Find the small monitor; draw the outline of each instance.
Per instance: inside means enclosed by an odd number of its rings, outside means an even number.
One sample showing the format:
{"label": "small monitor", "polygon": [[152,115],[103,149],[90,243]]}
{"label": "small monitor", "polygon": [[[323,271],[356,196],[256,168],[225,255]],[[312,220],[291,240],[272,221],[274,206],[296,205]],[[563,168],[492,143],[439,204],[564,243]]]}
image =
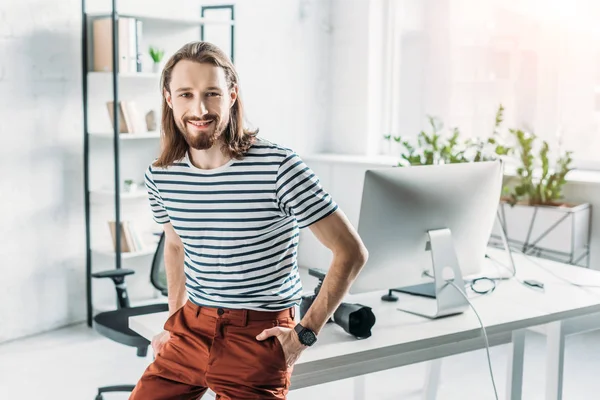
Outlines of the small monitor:
{"label": "small monitor", "polygon": [[[481,272],[501,193],[503,170],[501,161],[427,166],[417,166],[368,170],[365,176],[358,228],[358,232],[369,252],[368,262],[350,288],[352,294],[399,288],[431,282],[435,274],[431,248],[432,241],[436,240],[438,261],[445,263],[439,271],[449,274],[442,279],[452,279],[454,272],[446,267],[454,261],[463,277]],[[432,232],[443,233],[439,240],[431,236]],[[418,287],[426,296],[429,290]]]}

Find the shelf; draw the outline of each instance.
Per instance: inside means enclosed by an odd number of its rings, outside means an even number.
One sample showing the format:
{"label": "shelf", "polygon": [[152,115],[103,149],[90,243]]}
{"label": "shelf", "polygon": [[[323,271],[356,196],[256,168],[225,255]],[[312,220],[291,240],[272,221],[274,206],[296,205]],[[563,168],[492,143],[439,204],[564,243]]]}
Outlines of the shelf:
{"label": "shelf", "polygon": [[[135,259],[136,258],[149,256],[154,254],[156,250],[156,247],[147,245],[147,247],[141,251],[131,252],[125,252],[121,253],[123,260]],[[97,255],[105,257],[115,257],[116,254],[115,251],[107,249],[92,249],[92,252]]]}
{"label": "shelf", "polygon": [[[143,23],[172,25],[174,27],[181,27],[186,28],[204,25],[222,25],[231,26],[235,24],[235,22],[231,20],[218,20],[203,18],[192,18],[188,17],[182,18],[163,16],[154,16],[139,14],[119,14],[119,17],[124,18],[135,18],[142,21]],[[91,13],[86,15],[90,18],[98,18],[111,17],[111,13]]]}
{"label": "shelf", "polygon": [[[115,192],[110,190],[95,190],[90,192],[90,201],[93,203],[104,203],[108,201],[114,201]],[[131,192],[120,192],[120,199],[123,200],[148,199],[148,195],[147,192],[138,189],[138,190]]]}
{"label": "shelf", "polygon": [[[119,134],[120,140],[130,140],[153,139],[160,139],[160,132],[156,131],[154,132],[128,133],[123,133]],[[97,138],[108,139],[112,140],[114,136],[112,132],[90,132],[89,135]]]}
{"label": "shelf", "polygon": [[[160,79],[161,73],[145,72],[121,72],[117,75],[121,78],[134,79],[151,79],[156,80]],[[88,71],[88,77],[93,78],[102,78],[100,79],[112,78],[112,71]]]}

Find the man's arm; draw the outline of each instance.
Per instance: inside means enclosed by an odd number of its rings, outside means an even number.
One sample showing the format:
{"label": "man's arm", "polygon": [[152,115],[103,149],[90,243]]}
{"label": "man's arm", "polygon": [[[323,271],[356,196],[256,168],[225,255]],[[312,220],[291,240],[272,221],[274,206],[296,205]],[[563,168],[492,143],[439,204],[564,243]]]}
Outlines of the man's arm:
{"label": "man's arm", "polygon": [[339,208],[336,212],[310,226],[311,230],[320,242],[333,252],[333,260],[318,295],[300,323],[304,327],[310,329],[318,334],[342,301],[348,290],[367,260],[368,252],[357,233],[343,212]]}
{"label": "man's arm", "polygon": [[[319,241],[333,252],[333,261],[316,298],[300,323],[304,327],[309,329],[318,334],[332,314],[337,309],[354,280],[368,259],[368,252],[357,233],[341,210],[338,211],[309,226]],[[257,336],[257,340],[263,341],[274,335],[281,343],[288,366],[294,365],[301,353],[306,347],[302,343],[294,330],[277,326],[265,330]]]}
{"label": "man's arm", "polygon": [[184,306],[187,299],[187,294],[185,285],[184,262],[184,249],[181,239],[174,230],[170,222],[164,224],[165,239],[164,258],[166,275],[167,279],[168,293],[169,315],[171,315]]}

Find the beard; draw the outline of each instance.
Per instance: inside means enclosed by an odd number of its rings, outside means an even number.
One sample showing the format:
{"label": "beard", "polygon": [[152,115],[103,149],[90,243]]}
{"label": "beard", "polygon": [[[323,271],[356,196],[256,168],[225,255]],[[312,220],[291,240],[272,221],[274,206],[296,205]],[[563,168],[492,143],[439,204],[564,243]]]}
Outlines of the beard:
{"label": "beard", "polygon": [[[214,114],[208,114],[203,118],[189,117],[185,117],[181,120],[176,122],[178,127],[189,147],[199,150],[206,150],[211,148],[218,140],[226,126],[221,120],[219,116]],[[202,131],[193,131],[188,124],[189,121],[208,121],[212,121],[211,123],[212,127]]]}

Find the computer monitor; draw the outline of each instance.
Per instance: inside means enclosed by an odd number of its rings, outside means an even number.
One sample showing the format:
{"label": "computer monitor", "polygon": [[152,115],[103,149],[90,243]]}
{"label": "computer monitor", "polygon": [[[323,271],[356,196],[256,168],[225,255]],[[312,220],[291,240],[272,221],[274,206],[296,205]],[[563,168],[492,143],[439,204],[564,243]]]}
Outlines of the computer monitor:
{"label": "computer monitor", "polygon": [[476,274],[481,271],[501,194],[503,167],[501,161],[375,169],[366,171],[358,227],[358,232],[369,252],[369,260],[349,290],[352,294],[405,287],[433,281],[431,277],[436,277],[434,288],[437,304],[426,306],[427,310],[416,313],[433,317],[458,313],[469,306],[454,288],[440,292],[449,278],[464,286],[462,276]]}

